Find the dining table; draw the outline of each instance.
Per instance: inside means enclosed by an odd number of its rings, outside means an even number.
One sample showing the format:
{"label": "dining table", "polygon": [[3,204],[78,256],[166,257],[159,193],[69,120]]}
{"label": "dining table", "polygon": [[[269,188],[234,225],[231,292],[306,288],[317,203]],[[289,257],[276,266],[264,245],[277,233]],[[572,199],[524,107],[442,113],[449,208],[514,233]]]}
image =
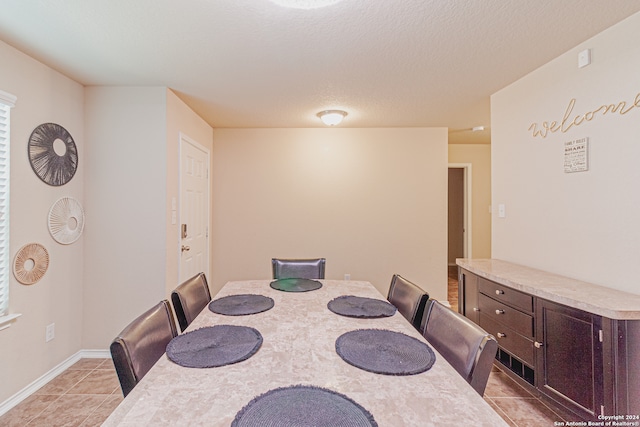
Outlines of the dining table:
{"label": "dining table", "polygon": [[[485,426],[498,427],[508,425],[489,405],[398,311],[375,317],[342,315],[328,309],[331,302],[342,297],[371,299],[387,303],[384,297],[370,282],[353,280],[320,280],[318,288],[299,291],[284,290],[274,286],[275,280],[244,280],[227,282],[214,297],[212,303],[224,302],[225,297],[257,296],[271,302],[270,306],[252,314],[223,314],[213,311],[214,307],[205,307],[184,332],[174,339],[194,337],[197,331],[211,330],[215,327],[243,327],[243,331],[258,331],[259,339],[256,346],[241,360],[218,366],[192,367],[169,352],[172,342],[165,353],[104,422],[103,426],[213,426],[252,425],[238,421],[256,405],[276,391],[299,392],[298,387],[324,392],[319,401],[326,396],[339,398],[352,406],[344,411],[360,409],[374,426]],[[397,372],[405,361],[391,362],[390,372],[381,372],[354,364],[339,353],[339,340],[359,331],[384,332],[425,349],[402,355],[421,363],[430,357],[424,366],[414,372]],[[287,400],[263,405],[271,418],[269,424],[255,421],[253,425],[290,425],[278,422],[278,413],[300,394],[290,394]],[[295,425],[360,425],[332,421],[320,422],[303,413]],[[394,348],[384,347],[384,343],[369,342],[376,347],[372,352],[393,352]]]}

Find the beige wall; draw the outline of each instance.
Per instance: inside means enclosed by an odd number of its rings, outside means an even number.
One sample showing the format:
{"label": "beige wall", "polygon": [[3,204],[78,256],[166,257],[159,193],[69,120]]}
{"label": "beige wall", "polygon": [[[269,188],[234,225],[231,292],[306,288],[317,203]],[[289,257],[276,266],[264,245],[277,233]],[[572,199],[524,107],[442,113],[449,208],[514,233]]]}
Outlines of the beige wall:
{"label": "beige wall", "polygon": [[471,228],[472,258],[491,258],[491,214],[489,210],[491,203],[491,144],[449,144],[448,149],[448,160],[450,164],[471,164],[472,177],[472,204],[471,213],[472,219]]}
{"label": "beige wall", "polygon": [[[0,403],[5,400],[79,350],[81,341],[83,292],[82,280],[84,244],[83,238],[68,246],[56,243],[47,230],[47,216],[51,207],[60,197],[73,197],[86,207],[83,195],[86,172],[86,140],[84,136],[83,105],[83,87],[78,84],[0,41],[0,89],[18,96],[17,102],[11,113],[11,211],[10,255],[12,264],[16,253],[25,243],[41,243],[49,251],[50,263],[47,272],[39,282],[28,286],[19,284],[11,274],[9,312],[23,314],[7,329],[0,331]],[[40,180],[32,170],[27,157],[27,142],[35,127],[47,121],[61,124],[73,136],[79,155],[78,169],[72,180],[60,187],[49,186]],[[55,339],[45,344],[45,327],[55,322]]]}
{"label": "beige wall", "polygon": [[86,251],[83,348],[105,349],[120,330],[139,314],[170,294],[178,284],[179,260],[179,226],[171,221],[172,197],[179,201],[179,138],[181,132],[209,148],[212,144],[212,129],[171,91],[163,87],[89,87],[85,89],[86,133],[89,143],[87,191],[86,198],[92,213],[93,227],[86,237]]}
{"label": "beige wall", "polygon": [[212,286],[215,293],[226,281],[237,279],[271,278],[271,257],[327,257],[326,277],[341,280],[347,272],[353,280],[369,280],[386,296],[392,274],[398,273],[422,286],[435,298],[446,301],[446,268],[447,134],[445,128],[371,129],[322,128],[314,129],[215,129],[213,161],[213,247]]}
{"label": "beige wall", "polygon": [[[638,163],[640,156],[640,89],[638,74],[640,67],[640,14],[636,14],[575,48],[492,96],[492,177],[494,206],[505,204],[506,218],[498,218],[494,209],[493,222],[493,257],[503,259],[598,284],[634,293],[640,293],[640,287],[629,272],[640,253],[640,192],[637,188],[640,178]],[[564,174],[564,143],[581,138],[589,138],[589,171]],[[561,129],[551,132],[544,139],[528,130],[532,123],[537,123],[539,131],[546,120],[549,127],[561,127],[565,113],[568,117]],[[592,64],[581,69],[577,67],[578,52],[588,48],[592,51]],[[591,113],[603,105],[623,103],[625,112]],[[579,125],[569,126],[575,118],[587,114],[587,119]],[[571,99],[576,99],[573,110],[566,114]]]}
{"label": "beige wall", "polygon": [[86,200],[89,219],[85,238],[84,311],[83,348],[108,348],[110,341],[129,321],[165,296],[166,254],[165,250],[166,234],[166,191],[162,183],[166,183],[166,88],[160,87],[86,87],[85,92],[85,123],[88,146],[85,161],[88,171],[86,181]]}

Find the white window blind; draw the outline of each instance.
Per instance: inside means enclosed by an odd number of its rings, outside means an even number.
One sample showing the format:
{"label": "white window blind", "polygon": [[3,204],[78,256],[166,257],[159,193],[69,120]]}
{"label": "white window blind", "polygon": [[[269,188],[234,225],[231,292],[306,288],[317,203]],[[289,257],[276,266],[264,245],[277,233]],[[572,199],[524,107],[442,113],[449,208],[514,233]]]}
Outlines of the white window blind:
{"label": "white window blind", "polygon": [[16,101],[16,97],[0,90],[0,317],[4,316],[8,314],[9,293],[9,281],[11,272],[10,263],[10,249],[9,245],[10,229],[9,219],[10,167],[10,112]]}

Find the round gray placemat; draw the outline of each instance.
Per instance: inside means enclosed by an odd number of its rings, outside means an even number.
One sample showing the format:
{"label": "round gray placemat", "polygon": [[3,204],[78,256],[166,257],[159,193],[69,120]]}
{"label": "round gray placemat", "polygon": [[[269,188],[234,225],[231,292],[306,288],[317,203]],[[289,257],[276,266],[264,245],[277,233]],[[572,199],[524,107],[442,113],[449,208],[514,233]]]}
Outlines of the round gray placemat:
{"label": "round gray placemat", "polygon": [[195,368],[208,368],[222,366],[239,362],[247,359],[257,352],[263,341],[261,334],[255,329],[250,327],[230,325],[216,325],[211,327],[205,327],[179,335],[171,340],[167,346],[166,352],[169,359],[181,366]]}
{"label": "round gray placemat", "polygon": [[337,338],[335,346],[337,354],[349,364],[369,372],[390,375],[413,375],[429,370],[435,361],[435,355],[433,351],[427,344],[405,334],[388,330],[372,329],[363,329],[348,332]]}
{"label": "round gray placemat", "polygon": [[260,313],[268,310],[274,307],[274,299],[262,295],[246,294],[239,294],[237,295],[232,295],[220,298],[213,301],[208,305],[210,311],[218,314],[234,316],[248,315]]}
{"label": "round gray placemat", "polygon": [[309,279],[294,279],[279,279],[271,282],[270,287],[277,290],[288,292],[303,292],[312,291],[318,289],[322,287],[322,283],[318,281]]}
{"label": "round gray placemat", "polygon": [[343,316],[359,318],[377,318],[393,316],[397,311],[396,307],[386,301],[370,298],[349,295],[338,297],[330,301],[327,306],[330,311]]}
{"label": "round gray placemat", "polygon": [[296,385],[295,386],[273,389],[251,400],[244,408],[239,411],[231,424],[232,427],[259,426],[297,427],[301,426],[328,427],[378,427],[377,423],[369,412],[360,405],[348,397],[331,390],[313,386]]}

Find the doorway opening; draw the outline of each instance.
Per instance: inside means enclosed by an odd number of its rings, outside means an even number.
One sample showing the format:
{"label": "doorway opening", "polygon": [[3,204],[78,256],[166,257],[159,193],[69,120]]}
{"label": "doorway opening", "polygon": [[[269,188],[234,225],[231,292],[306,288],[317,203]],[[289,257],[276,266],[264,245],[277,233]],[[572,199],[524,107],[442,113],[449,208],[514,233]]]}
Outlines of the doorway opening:
{"label": "doorway opening", "polygon": [[448,269],[448,299],[452,308],[457,309],[458,305],[458,286],[456,258],[472,258],[471,231],[471,196],[472,192],[471,173],[471,163],[449,164],[448,169],[448,253],[447,257]]}

